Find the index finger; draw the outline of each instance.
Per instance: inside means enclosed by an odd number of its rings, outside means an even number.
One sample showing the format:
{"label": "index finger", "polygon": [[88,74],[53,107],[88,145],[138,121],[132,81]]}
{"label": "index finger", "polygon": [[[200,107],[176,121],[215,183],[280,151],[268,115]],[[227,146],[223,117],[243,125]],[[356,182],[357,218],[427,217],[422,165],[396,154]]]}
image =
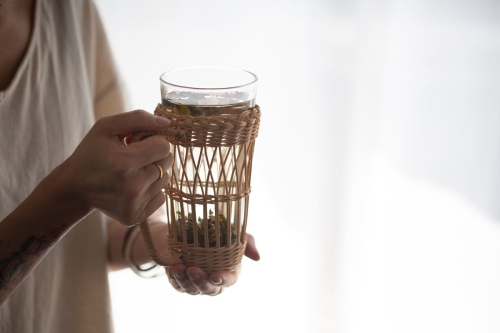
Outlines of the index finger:
{"label": "index finger", "polygon": [[131,133],[144,132],[157,132],[165,129],[170,125],[170,121],[168,119],[154,115],[144,110],[136,110],[119,114],[101,118],[96,124],[98,129],[108,134],[125,136]]}
{"label": "index finger", "polygon": [[166,138],[160,135],[153,135],[143,140],[129,145],[123,148],[129,150],[129,152],[135,156],[134,160],[135,160],[137,168],[141,168],[149,165],[155,162],[163,159],[170,154],[170,145]]}

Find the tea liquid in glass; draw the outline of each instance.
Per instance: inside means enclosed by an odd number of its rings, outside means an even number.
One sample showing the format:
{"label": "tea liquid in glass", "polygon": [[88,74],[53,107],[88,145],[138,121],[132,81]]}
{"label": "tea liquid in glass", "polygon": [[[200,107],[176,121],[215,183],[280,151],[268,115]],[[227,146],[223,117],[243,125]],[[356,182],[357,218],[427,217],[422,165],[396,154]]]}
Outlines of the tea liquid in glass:
{"label": "tea liquid in glass", "polygon": [[189,115],[194,117],[201,116],[208,116],[231,115],[238,114],[254,106],[255,100],[248,100],[248,94],[241,92],[226,94],[214,95],[201,92],[200,93],[194,92],[175,91],[167,94],[166,97],[162,99],[162,104],[169,111],[177,115]]}

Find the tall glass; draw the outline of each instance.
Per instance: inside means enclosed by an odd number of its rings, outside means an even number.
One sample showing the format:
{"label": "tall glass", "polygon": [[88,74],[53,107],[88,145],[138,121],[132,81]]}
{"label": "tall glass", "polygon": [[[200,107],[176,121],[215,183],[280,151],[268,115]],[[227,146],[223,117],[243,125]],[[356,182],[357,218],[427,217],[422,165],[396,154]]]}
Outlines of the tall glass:
{"label": "tall glass", "polygon": [[[260,108],[255,105],[257,86],[257,76],[247,71],[228,68],[204,67],[173,70],[162,74],[160,78],[162,103],[154,113],[172,120],[172,128],[177,134],[166,137],[172,145],[173,162],[170,181],[165,188],[167,199],[168,234],[167,241],[170,255],[179,258],[184,264],[198,266],[208,272],[234,269],[241,260],[246,244],[246,234],[253,152],[260,121]],[[170,265],[173,261],[157,259],[155,247],[147,245],[155,261],[163,265]],[[149,237],[147,228],[144,228],[145,240]]]}

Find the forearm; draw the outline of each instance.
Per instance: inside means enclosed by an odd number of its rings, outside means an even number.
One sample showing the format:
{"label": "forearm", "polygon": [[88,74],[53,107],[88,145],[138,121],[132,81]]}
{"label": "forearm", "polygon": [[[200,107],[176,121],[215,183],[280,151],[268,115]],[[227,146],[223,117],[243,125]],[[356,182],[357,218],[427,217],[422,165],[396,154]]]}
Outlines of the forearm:
{"label": "forearm", "polygon": [[[123,249],[125,236],[130,229],[130,227],[126,227],[115,221],[112,220],[108,222],[108,266],[110,271],[114,271],[130,267],[129,264],[125,259],[123,255]],[[133,239],[131,259],[138,265],[144,264],[151,262],[151,258],[141,235]],[[152,231],[158,241],[160,241],[161,235],[166,235],[166,224],[162,223],[152,223],[151,226]]]}
{"label": "forearm", "polygon": [[[18,287],[63,235],[95,208],[127,225],[136,224],[157,210],[165,202],[165,197],[161,190],[168,181],[168,177],[158,178],[158,167],[152,163],[159,163],[165,171],[171,166],[172,158],[168,142],[162,136],[154,136],[125,147],[122,142],[123,137],[131,133],[162,131],[167,128],[170,122],[164,118],[152,115],[144,111],[138,110],[120,115],[101,118],[91,129],[70,157],[48,175],[28,197],[28,198],[0,223],[0,305]],[[135,258],[141,260],[141,253],[146,251],[139,251]]]}
{"label": "forearm", "polygon": [[24,280],[57,242],[65,234],[79,221],[91,212],[90,208],[75,199],[74,193],[70,193],[71,188],[67,186],[68,180],[64,172],[64,168],[60,166],[47,176],[23,202],[0,223],[0,305],[4,302],[9,296]]}

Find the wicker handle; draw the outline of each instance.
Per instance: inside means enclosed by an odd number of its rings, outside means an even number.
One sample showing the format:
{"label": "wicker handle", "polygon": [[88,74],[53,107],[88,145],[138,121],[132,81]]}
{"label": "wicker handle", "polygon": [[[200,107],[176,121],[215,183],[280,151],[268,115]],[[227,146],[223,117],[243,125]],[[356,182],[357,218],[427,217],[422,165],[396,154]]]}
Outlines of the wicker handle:
{"label": "wicker handle", "polygon": [[159,251],[154,241],[150,226],[148,220],[146,220],[140,223],[140,227],[143,238],[149,253],[152,259],[158,264],[162,266],[171,266],[182,262],[180,257],[180,253],[176,253],[169,250],[167,256],[162,255]]}

